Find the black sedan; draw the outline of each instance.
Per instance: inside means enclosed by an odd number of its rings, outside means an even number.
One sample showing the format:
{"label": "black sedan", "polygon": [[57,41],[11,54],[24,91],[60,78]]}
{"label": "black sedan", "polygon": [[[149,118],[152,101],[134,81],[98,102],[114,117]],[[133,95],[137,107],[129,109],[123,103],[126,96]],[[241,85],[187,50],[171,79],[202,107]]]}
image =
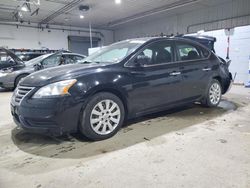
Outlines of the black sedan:
{"label": "black sedan", "polygon": [[186,39],[175,37],[177,38],[144,38],[127,40],[116,43],[102,49],[87,58],[80,64],[62,66],[41,71],[30,75],[21,81],[13,95],[11,104],[12,114],[17,125],[28,131],[32,131],[40,133],[59,135],[79,131],[87,137],[93,140],[100,140],[109,138],[117,133],[124,121],[124,120],[198,101],[204,105],[210,107],[216,107],[220,102],[222,94],[226,93],[229,88],[231,81],[231,75],[228,69],[228,64],[223,61],[210,50],[204,46],[196,42]]}

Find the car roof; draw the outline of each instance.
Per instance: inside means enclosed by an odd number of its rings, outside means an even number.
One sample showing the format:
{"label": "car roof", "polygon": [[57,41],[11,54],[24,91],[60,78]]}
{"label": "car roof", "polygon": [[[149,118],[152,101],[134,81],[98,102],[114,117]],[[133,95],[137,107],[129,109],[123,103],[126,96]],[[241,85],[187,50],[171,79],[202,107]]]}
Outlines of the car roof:
{"label": "car roof", "polygon": [[15,52],[15,54],[45,54],[42,52]]}
{"label": "car roof", "polygon": [[61,54],[66,55],[73,55],[85,57],[87,56],[81,54],[75,53],[66,53],[64,52]]}
{"label": "car roof", "polygon": [[216,38],[211,36],[206,35],[194,34],[188,34],[180,36],[184,38],[195,39],[205,40],[209,41],[216,42]]}
{"label": "car roof", "polygon": [[[178,36],[172,36],[170,37],[164,36],[160,37],[152,37],[136,38],[130,39],[126,41],[129,41],[136,40],[136,41],[141,40],[145,42],[140,46],[142,47],[150,43],[155,41],[155,42],[163,40],[175,41],[184,42],[195,45],[195,46],[199,46],[199,47],[213,52],[215,51],[211,49],[207,46],[198,41],[193,39],[193,38]],[[123,42],[123,41],[119,41],[122,42]],[[208,37],[207,35],[206,37]],[[127,40],[125,40],[123,40],[125,41]]]}

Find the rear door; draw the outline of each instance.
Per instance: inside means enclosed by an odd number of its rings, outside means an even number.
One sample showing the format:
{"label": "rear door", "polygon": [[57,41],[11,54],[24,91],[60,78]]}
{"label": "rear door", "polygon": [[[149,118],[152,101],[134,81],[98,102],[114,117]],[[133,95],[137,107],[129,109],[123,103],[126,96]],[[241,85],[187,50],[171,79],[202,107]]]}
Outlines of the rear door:
{"label": "rear door", "polygon": [[208,82],[211,75],[212,68],[212,64],[210,62],[209,58],[210,52],[207,50],[202,48],[202,47],[186,42],[176,42],[176,47],[178,63],[179,64],[182,75],[183,82],[182,86],[182,90],[183,100],[186,101],[191,101],[196,99],[202,96],[204,93],[207,87]]}

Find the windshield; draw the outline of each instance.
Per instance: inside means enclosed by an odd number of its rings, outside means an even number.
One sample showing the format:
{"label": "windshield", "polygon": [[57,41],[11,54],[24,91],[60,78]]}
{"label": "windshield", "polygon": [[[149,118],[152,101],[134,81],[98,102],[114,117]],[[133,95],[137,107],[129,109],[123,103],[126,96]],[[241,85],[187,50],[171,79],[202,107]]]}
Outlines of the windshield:
{"label": "windshield", "polygon": [[128,40],[112,44],[112,45],[105,47],[104,47],[86,58],[82,61],[78,63],[81,63],[91,62],[94,63],[117,63],[133,52],[140,46],[147,41],[144,39],[136,39],[134,40]]}
{"label": "windshield", "polygon": [[30,66],[34,65],[38,63],[49,56],[53,54],[44,54],[46,55],[42,55],[38,57],[33,59],[26,62],[25,63],[26,66]]}

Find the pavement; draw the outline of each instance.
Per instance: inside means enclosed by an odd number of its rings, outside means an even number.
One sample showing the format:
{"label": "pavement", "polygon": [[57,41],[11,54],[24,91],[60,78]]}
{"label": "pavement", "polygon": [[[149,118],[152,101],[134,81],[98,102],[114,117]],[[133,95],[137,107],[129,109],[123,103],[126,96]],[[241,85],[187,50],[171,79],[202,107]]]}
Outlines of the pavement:
{"label": "pavement", "polygon": [[230,92],[224,96],[218,108],[205,108],[196,104],[147,116],[130,121],[121,129],[117,135],[110,139],[98,142],[89,142],[78,134],[69,135],[56,138],[28,133],[17,129],[11,118],[9,103],[12,92],[1,90],[0,95],[0,188],[24,188],[84,187],[91,187],[95,188],[102,187],[112,188],[123,187],[136,188],[143,187],[170,187],[225,188],[229,187],[240,188],[250,188],[250,90],[240,86],[233,86]]}

